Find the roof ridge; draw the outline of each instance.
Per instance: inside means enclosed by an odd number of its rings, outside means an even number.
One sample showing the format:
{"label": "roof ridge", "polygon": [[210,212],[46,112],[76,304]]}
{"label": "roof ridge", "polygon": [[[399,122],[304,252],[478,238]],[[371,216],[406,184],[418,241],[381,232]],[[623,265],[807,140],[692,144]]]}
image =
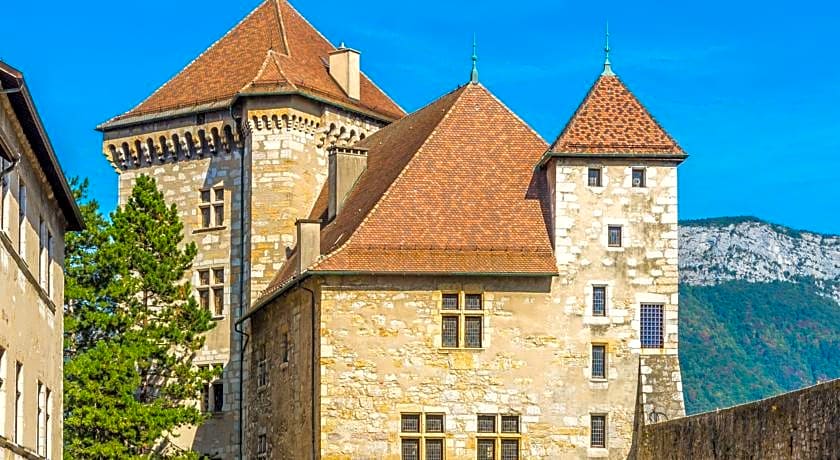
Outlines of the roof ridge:
{"label": "roof ridge", "polygon": [[[420,154],[429,142],[436,134],[440,125],[447,119],[466,91],[469,85],[463,85],[455,90],[437,99],[416,112],[415,114],[425,109],[430,107],[435,103],[452,94],[461,91],[450,104],[443,116],[437,122],[423,141],[423,142],[411,156],[411,157],[401,169],[399,173],[391,182],[373,206],[369,209],[367,213],[360,223],[355,227],[347,238],[341,245],[319,259],[314,266],[316,267],[328,259],[342,252],[354,239],[354,238],[370,219],[379,208],[380,204],[388,197],[391,191],[416,161]],[[403,118],[397,121],[402,121],[411,117]],[[375,136],[373,135],[368,138],[369,140]],[[395,123],[385,128],[396,125]]]}
{"label": "roof ridge", "polygon": [[140,102],[124,113],[116,115],[104,123],[103,125],[111,122],[123,116],[136,110],[152,98],[182,74],[214,47],[233,32],[241,25],[250,18],[269,1],[275,0],[264,0],[233,26],[228,31],[206,48],[186,65],[182,67],[179,71],[170,77],[159,87]]}
{"label": "roof ridge", "polygon": [[[295,13],[311,28],[324,40],[333,48],[337,49],[333,43],[321,33],[321,31],[313,26],[311,22],[303,15],[287,0],[282,0],[288,5],[291,10]],[[406,113],[405,109],[401,106],[387,93],[378,86],[372,79],[368,77],[366,73],[360,70],[360,74],[376,89],[395,105],[397,108]]]}

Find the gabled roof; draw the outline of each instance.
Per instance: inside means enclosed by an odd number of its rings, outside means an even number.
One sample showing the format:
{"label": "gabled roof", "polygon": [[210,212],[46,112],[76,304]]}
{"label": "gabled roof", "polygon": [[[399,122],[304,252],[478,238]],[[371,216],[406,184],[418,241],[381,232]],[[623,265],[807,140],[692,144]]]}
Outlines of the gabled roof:
{"label": "gabled roof", "polygon": [[600,76],[563,130],[549,150],[549,154],[600,154],[685,156],[681,147],[667,133],[617,76],[604,74]]}
{"label": "gabled roof", "polygon": [[122,120],[219,102],[228,103],[240,94],[289,91],[327,100],[341,106],[389,120],[403,116],[405,112],[365,76],[361,76],[360,100],[350,99],[330,75],[327,64],[329,53],[336,49],[285,0],[266,0],[219,40],[145,100],[130,111],[105,123],[103,128]]}
{"label": "gabled roof", "polygon": [[[548,229],[549,204],[544,175],[533,169],[547,147],[544,140],[480,84],[468,84],[444,96],[422,109],[384,128],[356,145],[369,150],[367,167],[348,196],[342,209],[321,231],[321,258],[309,272],[360,272],[373,273],[551,275],[557,271]],[[262,297],[270,296],[295,276],[294,263],[286,263]],[[325,185],[309,217],[322,218],[326,216],[328,191]]]}

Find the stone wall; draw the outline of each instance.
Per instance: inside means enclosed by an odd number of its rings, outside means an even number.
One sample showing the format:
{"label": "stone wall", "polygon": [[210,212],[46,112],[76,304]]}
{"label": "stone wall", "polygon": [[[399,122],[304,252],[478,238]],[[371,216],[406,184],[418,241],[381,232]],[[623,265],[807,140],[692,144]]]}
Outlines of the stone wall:
{"label": "stone wall", "polygon": [[821,384],[775,397],[722,410],[646,426],[642,429],[636,458],[640,460],[691,459],[811,459],[837,458],[840,447],[840,379]]}
{"label": "stone wall", "polygon": [[[573,320],[580,322],[578,346],[585,346],[589,343],[606,342],[610,344],[610,357],[622,363],[618,372],[623,376],[635,374],[641,357],[641,399],[646,417],[674,418],[684,415],[681,378],[678,359],[678,287],[677,165],[662,162],[603,159],[558,158],[549,163],[547,171],[552,197],[553,216],[551,224],[560,277],[554,290],[554,302],[562,305]],[[660,349],[642,348],[640,341],[640,307],[642,303],[664,304],[664,347]],[[592,287],[606,285],[606,317],[592,317]],[[620,225],[622,229],[622,247],[608,247],[607,234],[609,225]],[[632,187],[632,168],[645,168],[645,187]],[[614,408],[631,413],[636,399],[627,393]],[[588,186],[588,168],[597,168],[602,172],[601,186]]]}

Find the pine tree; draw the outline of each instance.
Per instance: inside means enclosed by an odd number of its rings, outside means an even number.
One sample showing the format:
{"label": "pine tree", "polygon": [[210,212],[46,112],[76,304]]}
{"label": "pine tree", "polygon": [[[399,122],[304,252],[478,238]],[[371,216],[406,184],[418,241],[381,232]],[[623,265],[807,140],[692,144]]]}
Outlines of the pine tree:
{"label": "pine tree", "polygon": [[[194,243],[183,245],[183,228],[174,205],[167,206],[153,179],[140,175],[126,204],[113,213],[109,223],[101,214],[95,201],[89,200],[81,207],[87,230],[67,236],[65,326],[65,454],[67,459],[84,459],[179,458],[197,458],[195,453],[160,449],[178,427],[200,423],[204,416],[195,405],[201,390],[214,376],[215,370],[195,368],[193,359],[204,343],[204,334],[214,327],[210,312],[200,307],[192,296],[190,284],[183,279],[197,252]],[[77,198],[84,199],[87,183],[75,181]]]}

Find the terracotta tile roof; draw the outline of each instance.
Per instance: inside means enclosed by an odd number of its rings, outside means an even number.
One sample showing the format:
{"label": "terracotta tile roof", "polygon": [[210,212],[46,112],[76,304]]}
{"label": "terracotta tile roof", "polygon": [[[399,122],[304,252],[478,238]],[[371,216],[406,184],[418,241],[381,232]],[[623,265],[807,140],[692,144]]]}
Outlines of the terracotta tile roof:
{"label": "terracotta tile roof", "polygon": [[[347,198],[343,209],[321,232],[322,259],[310,270],[388,273],[466,273],[545,274],[557,271],[549,235],[547,215],[549,206],[544,176],[533,169],[548,145],[537,134],[481,85],[469,84],[446,95],[422,109],[384,128],[360,142],[357,146],[368,149],[368,165]],[[266,291],[263,298],[282,287],[294,274],[293,264],[287,263]],[[310,217],[324,218],[327,206],[326,187],[317,200]]]}
{"label": "terracotta tile roof", "polygon": [[266,0],[217,42],[135,108],[111,121],[230,99],[241,93],[265,92],[271,90],[294,89],[306,94],[330,100],[351,108],[373,113],[390,120],[404,116],[404,111],[363,74],[359,100],[350,99],[328,73],[328,53],[336,49],[285,0]]}
{"label": "terracotta tile roof", "polygon": [[602,75],[598,79],[550,149],[551,153],[632,154],[665,154],[684,155],[683,149],[665,131],[641,103],[629,90],[617,76]]}

